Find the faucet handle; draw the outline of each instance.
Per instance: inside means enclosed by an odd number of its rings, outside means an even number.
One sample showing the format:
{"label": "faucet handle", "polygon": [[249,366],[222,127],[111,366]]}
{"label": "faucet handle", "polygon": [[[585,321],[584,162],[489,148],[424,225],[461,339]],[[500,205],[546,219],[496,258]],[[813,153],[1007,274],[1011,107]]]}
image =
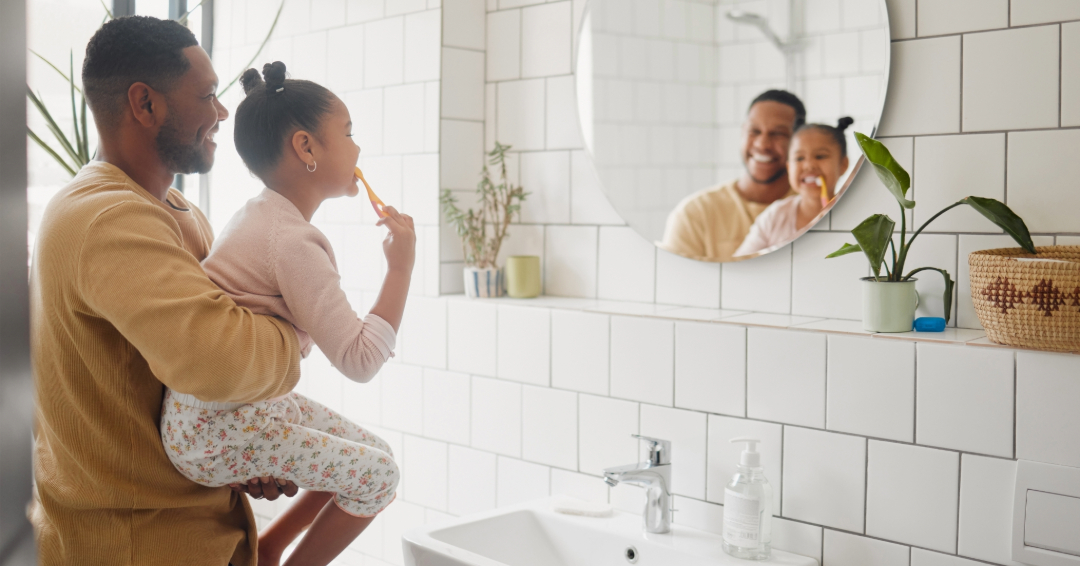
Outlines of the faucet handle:
{"label": "faucet handle", "polygon": [[648,461],[653,465],[663,465],[671,463],[671,441],[635,434],[630,436],[649,443],[649,450]]}

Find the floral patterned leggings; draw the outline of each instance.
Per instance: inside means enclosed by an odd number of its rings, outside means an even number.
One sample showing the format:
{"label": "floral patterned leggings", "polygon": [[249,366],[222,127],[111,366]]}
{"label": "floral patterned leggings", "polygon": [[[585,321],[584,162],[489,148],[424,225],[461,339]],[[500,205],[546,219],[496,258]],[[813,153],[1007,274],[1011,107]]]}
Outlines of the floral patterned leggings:
{"label": "floral patterned leggings", "polygon": [[291,393],[283,399],[247,404],[233,410],[217,411],[190,406],[174,399],[172,390],[166,390],[160,427],[163,444],[172,463],[183,475],[200,484],[217,487],[267,476],[291,481],[307,490],[336,493],[334,501],[345,512],[357,517],[371,517],[383,510],[393,499],[400,475],[390,447],[380,438],[346,419],[334,411],[299,394]]}

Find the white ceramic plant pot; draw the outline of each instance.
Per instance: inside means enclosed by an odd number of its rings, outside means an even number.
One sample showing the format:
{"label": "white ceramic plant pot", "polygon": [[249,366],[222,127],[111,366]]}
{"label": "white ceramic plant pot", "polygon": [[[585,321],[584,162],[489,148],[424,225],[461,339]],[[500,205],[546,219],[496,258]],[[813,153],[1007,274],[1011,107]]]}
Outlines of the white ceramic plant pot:
{"label": "white ceramic plant pot", "polygon": [[916,289],[916,279],[900,282],[875,281],[873,277],[861,278],[863,282],[863,329],[872,332],[908,332],[912,330],[919,299]]}
{"label": "white ceramic plant pot", "polygon": [[465,293],[470,298],[478,298],[501,297],[504,293],[504,282],[502,269],[498,267],[488,268],[480,268],[468,266],[463,269]]}

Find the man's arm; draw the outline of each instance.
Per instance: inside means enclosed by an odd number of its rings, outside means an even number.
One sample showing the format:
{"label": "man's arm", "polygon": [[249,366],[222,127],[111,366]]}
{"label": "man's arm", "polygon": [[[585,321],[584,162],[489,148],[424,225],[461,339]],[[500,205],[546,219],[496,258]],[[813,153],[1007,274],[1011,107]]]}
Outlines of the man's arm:
{"label": "man's arm", "polygon": [[205,401],[252,402],[288,393],[299,380],[299,347],[295,333],[287,323],[240,308],[207,277],[195,257],[185,250],[170,215],[150,203],[124,202],[104,211],[89,228],[80,253],[78,288],[91,313],[108,321],[141,353],[160,382],[177,391],[190,394]]}

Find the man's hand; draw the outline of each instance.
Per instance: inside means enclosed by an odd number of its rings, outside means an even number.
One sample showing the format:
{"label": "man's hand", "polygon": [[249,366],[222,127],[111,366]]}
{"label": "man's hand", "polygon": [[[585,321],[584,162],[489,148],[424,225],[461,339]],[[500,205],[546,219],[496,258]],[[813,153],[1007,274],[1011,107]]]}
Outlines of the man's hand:
{"label": "man's hand", "polygon": [[293,482],[269,477],[263,477],[261,478],[254,478],[245,483],[239,483],[229,484],[230,488],[237,493],[245,493],[256,499],[265,499],[273,501],[283,494],[287,497],[294,497],[298,491],[298,487]]}

